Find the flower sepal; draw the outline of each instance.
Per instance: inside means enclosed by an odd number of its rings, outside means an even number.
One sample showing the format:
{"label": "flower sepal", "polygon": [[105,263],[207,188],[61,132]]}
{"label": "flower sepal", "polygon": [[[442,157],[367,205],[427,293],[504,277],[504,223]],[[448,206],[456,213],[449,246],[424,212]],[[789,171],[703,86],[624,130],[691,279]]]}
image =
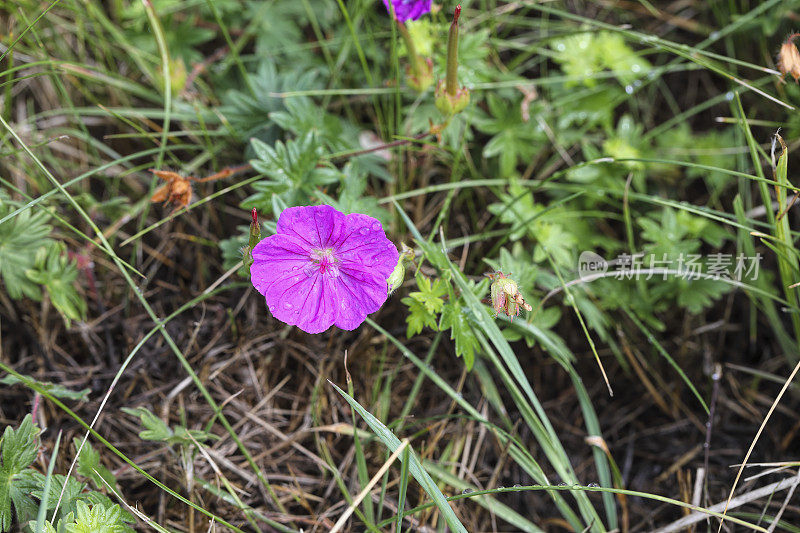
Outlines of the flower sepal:
{"label": "flower sepal", "polygon": [[438,110],[445,115],[449,117],[459,113],[469,104],[470,98],[470,93],[469,89],[465,87],[461,87],[456,90],[454,94],[450,94],[446,89],[446,84],[444,80],[440,80],[437,86],[435,104]]}

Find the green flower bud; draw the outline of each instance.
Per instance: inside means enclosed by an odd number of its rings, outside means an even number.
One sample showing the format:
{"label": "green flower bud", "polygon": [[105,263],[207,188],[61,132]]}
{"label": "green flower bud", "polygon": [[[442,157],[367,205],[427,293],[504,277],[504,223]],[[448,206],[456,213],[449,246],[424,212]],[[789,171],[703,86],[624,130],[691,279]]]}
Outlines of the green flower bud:
{"label": "green flower bud", "polygon": [[410,87],[419,92],[424,92],[434,83],[432,59],[424,57],[417,52],[415,41],[405,24],[398,20],[397,25],[401,35],[405,42],[410,64],[406,68],[406,77],[407,83]]}
{"label": "green flower bud", "polygon": [[258,214],[256,208],[253,208],[251,214],[252,218],[250,227],[249,246],[251,250],[260,242],[261,238],[260,226],[258,220]]}
{"label": "green flower bud", "polygon": [[414,67],[410,65],[406,67],[406,80],[409,87],[420,93],[425,91],[434,83],[433,64],[430,58],[424,58],[419,57]]}
{"label": "green flower bud", "polygon": [[251,212],[252,218],[250,227],[248,247],[247,245],[243,250],[243,264],[249,269],[253,262],[252,251],[256,245],[260,242],[261,236],[260,225],[258,221],[258,215],[257,211],[254,207]]}
{"label": "green flower bud", "polygon": [[398,263],[387,281],[389,295],[391,295],[403,282],[405,278],[405,262],[412,259],[414,255],[413,250],[409,248],[403,243],[401,243],[402,250],[399,256]]}

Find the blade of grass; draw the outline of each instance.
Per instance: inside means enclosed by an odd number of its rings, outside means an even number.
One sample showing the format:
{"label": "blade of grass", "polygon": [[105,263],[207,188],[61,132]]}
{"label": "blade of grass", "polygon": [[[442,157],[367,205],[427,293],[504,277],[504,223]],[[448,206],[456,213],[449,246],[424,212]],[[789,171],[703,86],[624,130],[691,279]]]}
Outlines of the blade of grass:
{"label": "blade of grass", "polygon": [[[41,499],[37,515],[35,533],[42,533],[47,514],[49,495],[54,469],[62,435],[60,430],[57,435],[52,454],[49,462]],[[53,513],[54,517],[57,512],[60,502],[60,498]]]}
{"label": "blade of grass", "polygon": [[408,444],[408,440],[404,439],[378,471],[368,482],[347,509],[336,522],[329,533],[336,533],[341,530],[347,520],[353,512],[355,508],[364,500],[374,486],[388,470],[397,458],[405,451]]}
{"label": "blade of grass", "polygon": [[[528,451],[526,445],[516,440],[501,428],[491,423],[473,406],[468,402],[428,365],[420,359],[395,337],[368,317],[366,321],[371,327],[383,335],[399,349],[404,356],[408,359],[429,379],[472,417],[490,429],[504,446],[508,446],[509,455],[536,481],[542,483],[547,483],[547,477],[542,468]],[[550,491],[548,494],[569,523],[579,524],[578,518],[558,492]],[[504,409],[499,414],[504,417],[507,413]]]}
{"label": "blade of grass", "polygon": [[403,511],[405,507],[405,503],[409,478],[409,456],[410,450],[406,447],[403,451],[403,456],[401,460],[401,468],[398,492],[398,511],[396,519],[395,529],[398,533],[402,532]]}
{"label": "blade of grass", "polygon": [[[452,530],[459,533],[467,533],[466,529],[455,514],[446,499],[414,453],[413,449],[409,446],[409,469],[410,473],[432,500],[439,510],[442,516]],[[330,385],[334,387],[345,400],[365,421],[370,428],[378,437],[392,452],[396,452],[402,445],[401,441],[381,422],[365,409],[355,400],[343,390],[330,381]]]}
{"label": "blade of grass", "polygon": [[[655,494],[623,489],[614,489],[602,487],[593,487],[577,485],[567,486],[537,485],[530,485],[517,487],[476,491],[466,494],[462,494],[448,497],[448,501],[455,501],[463,499],[508,492],[533,491],[547,490],[552,491],[608,492],[615,494],[622,494],[626,496],[637,497],[664,503],[697,512],[710,517],[722,518],[722,513],[690,504],[682,501]],[[755,524],[738,518],[729,516],[725,518],[732,523],[738,524],[762,533],[767,533],[766,529]],[[433,503],[427,503],[416,507],[405,513],[404,516],[412,515],[431,507]],[[793,482],[790,478],[782,482],[778,482],[771,487],[773,491],[779,488],[788,488]],[[384,527],[389,524],[391,520],[378,523],[378,527]]]}
{"label": "blade of grass", "polygon": [[[578,483],[568,457],[542,406],[530,385],[514,352],[483,304],[477,298],[461,272],[440,249],[425,241],[409,217],[398,203],[393,203],[419,245],[434,264],[443,265],[460,290],[461,294],[472,314],[473,329],[484,350],[500,374],[509,393],[513,398],[521,414],[538,441],[553,467],[561,478],[567,483]],[[591,530],[600,531],[604,529],[596,510],[585,494],[577,493],[575,497],[585,522],[584,527],[589,524]],[[486,336],[491,340],[491,345],[487,342]]]}

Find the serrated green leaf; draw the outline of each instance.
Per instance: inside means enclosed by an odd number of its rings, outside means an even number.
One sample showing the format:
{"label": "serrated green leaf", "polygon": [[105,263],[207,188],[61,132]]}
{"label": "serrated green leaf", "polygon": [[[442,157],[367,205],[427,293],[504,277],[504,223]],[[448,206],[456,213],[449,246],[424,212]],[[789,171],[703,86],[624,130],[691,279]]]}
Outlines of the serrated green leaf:
{"label": "serrated green leaf", "polygon": [[139,433],[140,438],[146,440],[166,442],[173,436],[173,432],[167,424],[144,407],[130,408],[123,407],[122,411],[130,415],[138,417],[145,430]]}
{"label": "serrated green leaf", "polygon": [[257,139],[251,139],[251,146],[259,159],[250,161],[256,171],[266,175],[269,179],[256,182],[253,187],[256,192],[241,204],[244,209],[256,208],[262,213],[271,213],[273,209],[273,200],[275,195],[279,195],[282,202],[287,206],[308,205],[315,196],[318,188],[336,183],[344,178],[339,170],[327,163],[323,164],[322,156],[326,153],[314,131],[308,131],[297,139],[284,142],[278,141],[272,146]]}
{"label": "serrated green leaf", "polygon": [[68,533],[126,533],[134,531],[122,521],[122,514],[119,505],[115,505],[108,507],[98,504],[91,506],[80,500],[77,504],[74,524],[66,524],[65,528]]}
{"label": "serrated green leaf", "polygon": [[55,308],[59,311],[68,328],[72,320],[80,320],[85,318],[87,307],[86,301],[77,290],[75,284],[78,272],[75,262],[68,258],[65,246],[61,243],[54,243],[47,247],[40,248],[37,254],[34,267],[26,271],[26,276],[31,280],[45,287]]}
{"label": "serrated green leaf", "polygon": [[[37,300],[41,299],[41,291],[38,285],[26,276],[26,272],[35,266],[37,251],[53,242],[47,238],[51,231],[51,227],[47,223],[50,216],[41,211],[34,212],[29,209],[19,213],[12,218],[0,224],[0,275],[5,285],[5,289],[11,298],[18,299],[24,296]],[[0,193],[0,218],[17,208],[4,193]]]}
{"label": "serrated green leaf", "polygon": [[455,341],[456,354],[464,359],[467,370],[471,370],[474,363],[475,353],[480,344],[473,331],[467,317],[467,309],[451,304],[449,304],[444,307],[441,318],[440,329],[451,329],[451,334],[450,338]]}
{"label": "serrated green leaf", "polygon": [[[86,401],[91,390],[88,388],[77,391],[67,388],[61,385],[48,382],[42,382],[35,379],[30,376],[25,375],[23,376],[35,383],[48,393],[57,398]],[[5,385],[10,386],[22,383],[22,380],[12,375],[8,375],[0,379],[0,385]]]}
{"label": "serrated green leaf", "polygon": [[[87,485],[72,477],[67,478],[65,475],[57,474],[50,477],[51,479],[47,501],[48,505],[48,509],[53,509],[59,500],[61,501],[58,512],[58,518],[63,519],[70,513],[74,513],[78,502],[85,498]],[[36,486],[31,494],[38,499],[41,500],[44,494],[45,478],[43,474],[37,472],[33,474]]]}
{"label": "serrated green leaf", "polygon": [[35,459],[38,446],[38,428],[33,424],[31,415],[27,415],[16,431],[11,426],[7,426],[0,441],[0,453],[2,460],[0,467],[0,531],[9,531],[15,514],[19,523],[35,517],[38,509],[32,497],[32,492],[39,485],[35,477],[35,471],[28,467]]}
{"label": "serrated green leaf", "polygon": [[88,440],[84,442],[81,448],[81,439],[75,438],[73,442],[76,451],[80,449],[80,453],[78,454],[77,469],[77,473],[92,481],[96,489],[105,490],[107,485],[112,488],[116,488],[116,478],[107,467],[100,462],[100,454],[96,451]]}
{"label": "serrated green leaf", "polygon": [[406,334],[408,338],[420,333],[425,326],[436,329],[437,327],[436,315],[428,311],[422,303],[410,297],[405,297],[400,301],[408,306],[408,312],[406,317],[406,321],[408,325]]}
{"label": "serrated green leaf", "polygon": [[440,313],[444,305],[444,301],[442,297],[447,294],[447,287],[442,279],[437,279],[432,282],[430,278],[420,275],[416,277],[419,289],[421,290],[409,293],[409,297],[421,303],[428,312],[434,314]]}

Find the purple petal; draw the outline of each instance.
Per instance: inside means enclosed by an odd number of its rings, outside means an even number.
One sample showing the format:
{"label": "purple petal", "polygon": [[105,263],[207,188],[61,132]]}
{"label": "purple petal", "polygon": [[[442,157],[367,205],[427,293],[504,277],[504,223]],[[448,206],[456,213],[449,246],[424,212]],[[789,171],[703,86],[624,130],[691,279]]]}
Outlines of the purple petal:
{"label": "purple petal", "polygon": [[251,282],[260,293],[265,294],[268,288],[285,274],[293,274],[303,269],[310,261],[310,248],[306,242],[292,236],[276,234],[264,239],[255,246],[252,252],[254,261],[250,268],[251,276]]}
{"label": "purple petal", "polygon": [[416,20],[423,14],[430,12],[431,8],[431,0],[425,1],[418,1],[414,2],[409,11],[407,15],[407,19]]}
{"label": "purple petal", "polygon": [[380,222],[373,218],[362,214],[346,215],[342,240],[334,245],[335,257],[340,261],[340,274],[337,285],[339,302],[336,324],[340,328],[350,330],[361,324],[367,315],[378,310],[388,297],[387,281],[399,259],[399,254],[395,246],[386,237]]}
{"label": "purple petal", "polygon": [[281,213],[277,225],[277,234],[292,235],[306,242],[311,248],[326,248],[330,246],[330,242],[338,240],[340,235],[345,215],[328,205],[304,206],[287,208]]}
{"label": "purple petal", "polygon": [[431,8],[431,0],[391,0],[391,4],[390,4],[389,0],[383,0],[386,7],[390,14],[392,10],[390,5],[394,6],[394,11],[397,18],[400,22],[404,22],[410,19],[415,21],[423,14],[430,12]]}
{"label": "purple petal", "polygon": [[337,289],[339,306],[335,323],[337,327],[346,330],[352,330],[356,328],[366,319],[367,315],[378,310],[386,300],[388,295],[387,282],[388,277],[370,272],[346,269],[342,268],[342,273],[337,280]]}
{"label": "purple petal", "polygon": [[307,242],[294,236],[275,234],[261,241],[253,250],[254,262],[251,266],[251,281],[258,291],[263,294],[270,311],[274,317],[288,324],[296,326],[309,333],[319,333],[329,329],[335,318],[336,309],[333,302],[335,290],[328,276],[319,273],[319,266],[312,263],[310,255],[312,251]]}
{"label": "purple petal", "polygon": [[336,290],[331,276],[319,273],[309,276],[301,272],[297,274],[291,273],[284,275],[267,289],[265,297],[271,312],[274,317],[288,324],[297,326],[305,332],[314,334],[323,332],[329,328],[334,322],[336,314]]}
{"label": "purple petal", "polygon": [[339,240],[333,245],[337,259],[346,267],[369,271],[377,271],[383,274],[386,270],[386,280],[395,267],[399,258],[399,254],[393,243],[386,238],[384,231],[380,222],[373,218],[362,214],[350,214],[345,217],[345,224]]}

